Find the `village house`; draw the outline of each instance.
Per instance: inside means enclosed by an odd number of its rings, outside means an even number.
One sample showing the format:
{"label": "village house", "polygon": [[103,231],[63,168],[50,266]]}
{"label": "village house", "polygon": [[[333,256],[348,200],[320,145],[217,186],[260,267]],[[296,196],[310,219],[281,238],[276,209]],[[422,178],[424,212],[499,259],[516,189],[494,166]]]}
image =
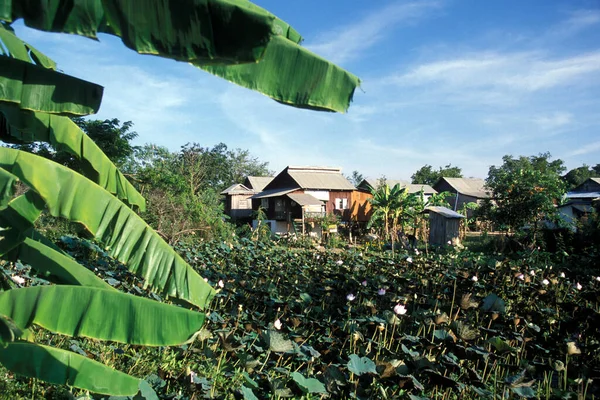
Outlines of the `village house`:
{"label": "village house", "polygon": [[462,209],[464,204],[474,202],[472,203],[481,204],[486,199],[490,197],[490,193],[485,189],[485,182],[483,179],[473,178],[455,178],[441,177],[432,187],[439,192],[448,192],[452,195],[446,197],[446,201],[454,212]]}
{"label": "village house", "polygon": [[252,209],[252,203],[251,196],[262,191],[265,186],[274,178],[272,177],[266,177],[250,176],[245,179],[244,183],[235,183],[220,193],[225,196],[225,203],[224,212],[230,217],[232,221],[241,221],[246,220],[250,223],[253,210]]}
{"label": "village house", "polygon": [[600,201],[600,178],[588,178],[587,180],[566,194],[566,202],[558,207],[559,212],[562,219],[572,230],[576,230],[576,223],[586,218],[594,212],[593,201]]}
{"label": "village house", "polygon": [[342,174],[340,168],[320,167],[300,167],[288,166],[268,183],[261,192],[252,196],[252,209],[257,211],[260,206],[264,211],[267,218],[266,222],[274,233],[303,232],[307,224],[311,224],[310,228],[315,232],[320,231],[321,227],[316,225],[315,221],[324,217],[328,214],[333,214],[337,216],[343,221],[348,221],[352,218],[350,212],[352,196],[356,189]]}

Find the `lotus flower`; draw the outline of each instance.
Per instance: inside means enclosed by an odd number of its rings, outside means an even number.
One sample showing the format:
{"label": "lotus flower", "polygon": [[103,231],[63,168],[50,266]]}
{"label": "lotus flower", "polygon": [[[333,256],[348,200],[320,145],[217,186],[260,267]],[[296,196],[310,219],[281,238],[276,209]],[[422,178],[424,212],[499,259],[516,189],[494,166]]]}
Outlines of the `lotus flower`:
{"label": "lotus flower", "polygon": [[418,249],[415,249],[415,255],[419,255],[420,253]]}
{"label": "lotus flower", "polygon": [[367,281],[365,280],[361,282],[361,285],[365,287],[367,286]]}
{"label": "lotus flower", "polygon": [[340,266],[344,263],[343,262],[342,260],[338,260],[337,262],[336,260],[336,264]]}
{"label": "lotus flower", "polygon": [[596,281],[600,281],[600,276],[598,276],[594,279],[596,279]]}
{"label": "lotus flower", "polygon": [[218,287],[220,288],[224,288],[224,284],[223,280],[219,280],[218,283]]}
{"label": "lotus flower", "polygon": [[578,282],[576,284],[576,289],[578,290],[582,290],[583,286]]}
{"label": "lotus flower", "polygon": [[474,282],[477,282],[478,281],[478,277],[476,276],[474,276],[470,279]]}
{"label": "lotus flower", "polygon": [[409,257],[405,260],[409,263],[412,263],[413,259],[412,261],[412,257]]}
{"label": "lotus flower", "polygon": [[274,323],[273,326],[274,324],[275,329],[280,330],[282,328],[282,324],[280,320],[281,319],[277,319]]}
{"label": "lotus flower", "polygon": [[533,270],[531,270],[530,273],[531,276],[535,276],[535,271]]}
{"label": "lotus flower", "polygon": [[517,279],[524,280],[525,276],[523,274],[520,274],[516,277],[519,278]]}
{"label": "lotus flower", "polygon": [[561,277],[559,278],[565,278],[565,273],[563,272],[561,272],[559,276]]}
{"label": "lotus flower", "polygon": [[378,295],[382,296],[386,294],[386,289],[384,288],[380,288],[378,291]]}
{"label": "lotus flower", "polygon": [[550,283],[548,279],[544,279],[542,282],[543,285],[548,285]]}
{"label": "lotus flower", "polygon": [[400,304],[396,304],[398,305],[394,306],[393,311],[398,315],[403,315],[407,313],[407,310],[405,306]]}
{"label": "lotus flower", "polygon": [[352,301],[356,299],[354,298],[356,298],[354,294],[351,293],[347,295],[346,298],[348,301]]}
{"label": "lotus flower", "polygon": [[25,279],[23,277],[16,275],[14,275],[10,278],[16,283],[22,285],[25,283]]}

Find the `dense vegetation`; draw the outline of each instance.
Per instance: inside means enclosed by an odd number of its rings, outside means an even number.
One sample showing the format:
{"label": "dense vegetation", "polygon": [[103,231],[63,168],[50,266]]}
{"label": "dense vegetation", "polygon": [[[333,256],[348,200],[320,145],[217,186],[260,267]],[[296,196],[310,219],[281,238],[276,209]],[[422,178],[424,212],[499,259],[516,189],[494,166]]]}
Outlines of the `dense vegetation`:
{"label": "dense vegetation", "polygon": [[[600,285],[596,270],[582,267],[591,264],[588,257],[557,255],[536,251],[509,256],[452,248],[445,252],[410,251],[395,254],[358,248],[319,250],[301,243],[262,242],[233,238],[224,242],[201,242],[179,246],[177,251],[219,291],[208,313],[208,324],[189,345],[152,349],[53,335],[39,328],[32,333],[51,344],[80,353],[137,376],[145,377],[161,398],[282,398],[317,398],[327,394],[335,398],[414,398],[505,398],[510,395],[545,398],[568,398],[568,394],[598,396],[600,389],[594,379],[600,372],[600,338],[595,328],[600,321],[597,295]],[[157,296],[141,290],[139,281],[92,242],[64,236],[59,244],[113,286],[136,295]],[[66,389],[54,388],[3,372],[2,392],[13,398],[63,398]],[[23,279],[19,286],[46,284],[26,266],[19,263],[4,267],[7,275]]]}

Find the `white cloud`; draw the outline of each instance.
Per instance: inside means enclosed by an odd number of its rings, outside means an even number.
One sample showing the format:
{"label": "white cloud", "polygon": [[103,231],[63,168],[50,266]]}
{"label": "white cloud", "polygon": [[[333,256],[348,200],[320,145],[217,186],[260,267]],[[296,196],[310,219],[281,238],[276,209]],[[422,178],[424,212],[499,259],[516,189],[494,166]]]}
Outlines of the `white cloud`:
{"label": "white cloud", "polygon": [[600,73],[600,51],[570,57],[555,59],[545,58],[537,52],[509,53],[493,53],[486,51],[443,60],[426,63],[414,67],[406,73],[392,76],[389,80],[403,86],[437,85],[443,88],[460,88],[464,89],[479,88],[495,88],[525,92],[532,92],[564,85],[583,83],[600,83],[600,76],[589,76]]}
{"label": "white cloud", "polygon": [[537,125],[544,130],[552,130],[564,127],[572,123],[573,119],[573,114],[566,112],[556,112],[552,114],[540,116],[533,118],[533,122]]}
{"label": "white cloud", "polygon": [[597,142],[587,144],[580,147],[567,153],[567,157],[571,157],[581,155],[589,154],[597,152],[600,152],[600,141],[595,141]]}
{"label": "white cloud", "polygon": [[384,38],[385,34],[403,24],[413,23],[427,16],[430,11],[439,7],[439,2],[432,1],[404,2],[395,1],[389,5],[368,15],[364,19],[341,28],[325,33],[313,43],[308,43],[306,47],[329,60],[336,63],[344,63],[353,59],[360,58],[365,50],[371,47]]}

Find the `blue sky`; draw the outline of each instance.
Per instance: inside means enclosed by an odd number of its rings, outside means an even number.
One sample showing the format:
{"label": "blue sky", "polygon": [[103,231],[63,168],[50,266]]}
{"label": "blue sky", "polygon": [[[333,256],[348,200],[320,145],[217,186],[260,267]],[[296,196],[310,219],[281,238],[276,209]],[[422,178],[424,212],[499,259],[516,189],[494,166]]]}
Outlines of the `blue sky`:
{"label": "blue sky", "polygon": [[257,93],[243,89],[184,63],[136,54],[121,44],[120,39],[102,34],[99,42],[75,36],[34,31],[16,23],[17,34],[55,60],[64,72],[105,86],[101,111],[92,118],[131,120],[139,136],[137,143],[154,143],[175,150],[189,141],[207,146],[223,142],[231,148],[247,149],[277,172],[288,165],[340,166],[347,175],[356,169],[365,176],[407,179],[425,163],[436,167],[451,163],[462,168],[465,175],[486,178],[489,166],[501,164],[502,155],[531,155],[547,151],[564,160],[568,168],[600,163],[600,3],[595,0],[513,0],[493,1],[470,0],[376,1],[306,0],[295,2],[276,0],[254,1],[291,24],[306,38],[303,45],[361,77],[362,83],[347,114],[322,113],[283,106]]}

